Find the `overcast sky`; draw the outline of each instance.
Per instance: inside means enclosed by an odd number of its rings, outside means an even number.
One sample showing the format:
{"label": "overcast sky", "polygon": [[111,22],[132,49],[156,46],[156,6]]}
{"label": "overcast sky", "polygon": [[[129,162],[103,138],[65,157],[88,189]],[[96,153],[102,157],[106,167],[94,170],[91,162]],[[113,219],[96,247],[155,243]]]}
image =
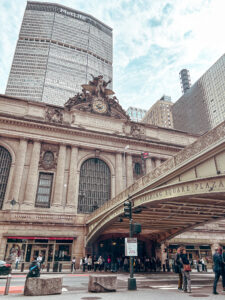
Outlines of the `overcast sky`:
{"label": "overcast sky", "polygon": [[[113,28],[114,57],[113,66],[113,89],[122,106],[126,109],[131,106],[147,109],[164,94],[171,96],[174,103],[181,95],[179,72],[182,68],[189,68],[192,84],[225,52],[225,16],[225,0],[45,0],[49,2],[58,3],[88,13]],[[0,0],[0,93],[4,94],[18,36],[26,4],[26,0]]]}

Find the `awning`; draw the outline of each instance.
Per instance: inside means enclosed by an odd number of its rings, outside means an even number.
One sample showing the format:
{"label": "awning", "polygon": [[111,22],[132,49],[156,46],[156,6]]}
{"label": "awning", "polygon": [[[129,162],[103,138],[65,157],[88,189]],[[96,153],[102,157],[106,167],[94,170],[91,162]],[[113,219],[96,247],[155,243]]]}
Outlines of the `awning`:
{"label": "awning", "polygon": [[30,236],[5,236],[9,239],[26,239],[33,240],[37,239],[48,240],[74,240],[74,238],[72,237],[42,237],[38,236],[40,237],[34,236],[36,237]]}

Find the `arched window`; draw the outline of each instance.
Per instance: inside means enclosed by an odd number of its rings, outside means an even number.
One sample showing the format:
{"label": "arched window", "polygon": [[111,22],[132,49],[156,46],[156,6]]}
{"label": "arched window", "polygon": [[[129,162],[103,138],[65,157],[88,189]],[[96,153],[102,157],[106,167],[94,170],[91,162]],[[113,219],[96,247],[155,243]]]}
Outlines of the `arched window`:
{"label": "arched window", "polygon": [[97,158],[92,158],[85,161],[82,165],[80,171],[79,193],[78,198],[78,213],[90,213],[102,205],[111,198],[111,174],[109,168],[105,162]]}
{"label": "arched window", "polygon": [[5,195],[8,179],[9,174],[12,160],[11,157],[10,153],[4,148],[0,146],[0,210],[2,207]]}

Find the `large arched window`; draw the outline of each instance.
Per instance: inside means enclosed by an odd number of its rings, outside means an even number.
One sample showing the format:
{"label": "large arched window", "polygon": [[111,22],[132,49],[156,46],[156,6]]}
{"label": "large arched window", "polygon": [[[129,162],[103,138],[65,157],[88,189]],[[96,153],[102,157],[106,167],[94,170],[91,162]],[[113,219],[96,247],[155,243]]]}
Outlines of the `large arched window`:
{"label": "large arched window", "polygon": [[0,210],[2,207],[5,195],[8,179],[9,174],[12,160],[11,157],[10,153],[6,149],[1,146],[0,147]]}
{"label": "large arched window", "polygon": [[97,158],[92,158],[85,161],[82,165],[80,171],[79,193],[78,198],[78,213],[90,213],[102,205],[111,198],[111,176],[109,168],[105,162]]}

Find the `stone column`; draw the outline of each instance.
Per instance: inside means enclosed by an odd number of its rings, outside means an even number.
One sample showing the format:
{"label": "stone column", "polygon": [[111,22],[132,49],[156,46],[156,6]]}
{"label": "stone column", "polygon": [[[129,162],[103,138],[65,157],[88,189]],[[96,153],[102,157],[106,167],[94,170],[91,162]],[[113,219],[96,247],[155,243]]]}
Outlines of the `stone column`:
{"label": "stone column", "polygon": [[150,171],[154,169],[154,163],[153,159],[149,158],[146,160],[146,174],[150,172]]}
{"label": "stone column", "polygon": [[0,236],[0,256],[1,260],[3,260],[5,255],[6,248],[7,242],[7,238],[3,236]]}
{"label": "stone column", "polygon": [[77,170],[78,152],[78,148],[76,147],[72,147],[71,152],[70,166],[69,175],[68,191],[67,200],[67,207],[69,207],[75,209],[75,204],[76,188],[76,184],[78,179],[77,176]]}
{"label": "stone column", "polygon": [[60,145],[58,158],[56,176],[55,183],[55,187],[54,196],[52,204],[53,206],[58,207],[62,206],[63,193],[64,185],[64,175],[65,169],[66,151],[66,146],[64,145]]}
{"label": "stone column", "polygon": [[24,204],[31,205],[33,206],[35,202],[35,198],[37,190],[38,179],[39,173],[38,175],[38,170],[40,155],[41,144],[39,141],[35,141],[33,145],[32,153],[31,156],[29,169],[28,173],[27,182],[24,199]]}
{"label": "stone column", "polygon": [[161,164],[161,160],[157,158],[155,161],[156,163],[156,167],[160,166]]}
{"label": "stone column", "polygon": [[112,175],[111,184],[112,182],[111,193],[111,198],[114,198],[116,193],[116,179],[115,175]]}
{"label": "stone column", "polygon": [[133,182],[133,171],[132,160],[132,156],[129,154],[127,154],[126,157],[126,180],[127,178],[126,183],[126,187],[130,186]]}
{"label": "stone column", "polygon": [[117,153],[116,156],[116,195],[120,193],[123,189],[123,168],[126,166],[123,166],[122,154],[121,153]]}
{"label": "stone column", "polygon": [[79,235],[75,241],[74,240],[75,246],[73,252],[72,258],[74,255],[76,258],[76,268],[79,268],[80,259],[85,255],[85,248],[84,239],[84,235]]}
{"label": "stone column", "polygon": [[19,194],[21,186],[23,172],[24,170],[25,159],[27,150],[27,141],[22,139],[20,141],[18,150],[16,154],[15,173],[13,177],[13,184],[12,199],[14,199],[17,201],[19,201]]}

